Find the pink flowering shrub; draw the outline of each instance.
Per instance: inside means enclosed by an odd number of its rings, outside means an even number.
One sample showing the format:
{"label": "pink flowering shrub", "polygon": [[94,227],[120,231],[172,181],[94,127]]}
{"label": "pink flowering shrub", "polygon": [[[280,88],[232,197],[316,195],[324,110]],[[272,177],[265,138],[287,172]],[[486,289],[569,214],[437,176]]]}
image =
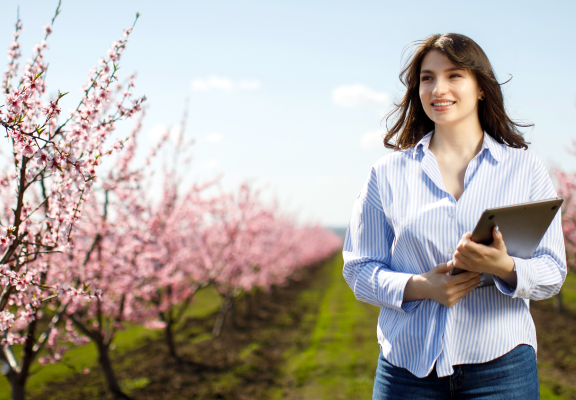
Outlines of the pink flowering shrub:
{"label": "pink flowering shrub", "polygon": [[[77,345],[87,342],[68,324],[63,331],[57,327],[65,309],[66,299],[81,299],[95,301],[102,294],[84,285],[81,280],[71,280],[54,257],[68,258],[74,246],[78,225],[84,216],[84,207],[91,196],[99,167],[107,157],[122,150],[122,144],[109,145],[118,120],[129,118],[141,111],[144,97],[136,98],[132,95],[133,77],[123,85],[116,84],[118,65],[132,28],[124,31],[123,38],[113,43],[107,53],[90,72],[76,109],[63,119],[59,103],[65,93],[59,93],[55,98],[47,98],[45,75],[47,67],[44,54],[54,22],[60,11],[59,4],[54,17],[44,28],[45,38],[33,48],[33,54],[18,75],[18,63],[21,56],[18,40],[22,29],[21,20],[17,21],[12,44],[8,52],[8,67],[3,78],[4,106],[0,108],[0,124],[11,147],[9,157],[0,167],[0,281],[0,326],[1,344],[0,359],[12,388],[13,398],[24,398],[24,389],[30,366],[42,349],[46,354],[39,359],[43,363],[58,361],[67,347],[61,343],[70,342]],[[42,306],[47,303],[56,305],[57,300],[63,309],[47,310],[52,317],[42,332],[37,322],[44,314]],[[21,357],[17,358],[11,349],[14,344],[24,344]]]}
{"label": "pink flowering shrub", "polygon": [[[53,18],[44,28],[45,38],[34,47],[32,56],[19,71],[21,21],[17,21],[13,40],[8,51],[8,67],[3,77],[4,106],[0,107],[0,122],[12,151],[0,171],[0,363],[11,386],[13,399],[24,399],[26,382],[34,359],[46,367],[61,360],[68,346],[94,342],[110,390],[116,398],[126,398],[117,382],[108,353],[117,331],[127,322],[136,323],[155,329],[164,329],[171,354],[176,357],[172,328],[180,319],[200,288],[213,285],[224,300],[213,334],[219,334],[226,314],[232,307],[234,298],[254,290],[269,291],[275,285],[285,285],[305,268],[330,256],[341,247],[340,239],[318,226],[298,226],[292,218],[279,212],[276,206],[262,202],[258,191],[244,184],[234,192],[208,196],[207,191],[215,182],[196,184],[184,189],[179,173],[187,163],[181,159],[193,143],[183,141],[185,122],[170,155],[174,164],[157,175],[152,161],[168,146],[169,129],[140,166],[136,162],[138,135],[142,127],[144,97],[133,97],[134,75],[121,84],[118,80],[118,65],[133,28],[127,29],[90,71],[76,108],[67,116],[62,115],[60,100],[67,92],[50,99],[46,94],[46,64],[44,53],[54,22],[60,11],[59,5]],[[115,138],[116,123],[135,116],[135,127],[125,140]],[[150,185],[163,186],[160,199],[150,196]],[[20,357],[14,355],[14,345],[23,345]]]}
{"label": "pink flowering shrub", "polygon": [[568,270],[573,272],[576,267],[576,174],[568,174],[560,170],[555,170],[555,177],[558,183],[558,195],[564,198],[564,202],[561,209],[562,217],[562,225],[565,241],[566,252],[567,256]]}

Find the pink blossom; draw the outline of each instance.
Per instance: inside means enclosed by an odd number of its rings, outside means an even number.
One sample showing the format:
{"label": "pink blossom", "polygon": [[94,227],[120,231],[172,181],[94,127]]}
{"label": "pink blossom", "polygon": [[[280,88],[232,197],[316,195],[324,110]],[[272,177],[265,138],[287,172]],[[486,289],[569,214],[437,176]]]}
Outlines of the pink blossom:
{"label": "pink blossom", "polygon": [[49,117],[60,114],[61,110],[58,106],[58,105],[57,101],[50,101],[50,103],[46,106],[42,108],[42,110],[43,114]]}
{"label": "pink blossom", "polygon": [[45,166],[51,159],[50,155],[43,151],[44,150],[40,150],[35,153],[34,157],[36,158],[36,162],[39,167]]}
{"label": "pink blossom", "polygon": [[30,157],[34,156],[35,152],[35,151],[33,147],[34,146],[29,145],[25,146],[22,152],[22,154],[26,157]]}
{"label": "pink blossom", "polygon": [[4,311],[0,311],[0,331],[4,331],[8,329],[13,325],[14,321],[14,315],[5,309]]}
{"label": "pink blossom", "polygon": [[26,338],[9,332],[6,336],[6,338],[0,341],[0,345],[6,345],[23,344],[26,342]]}
{"label": "pink blossom", "polygon": [[16,91],[7,95],[6,96],[6,105],[12,113],[17,113],[21,111],[21,104],[22,100]]}

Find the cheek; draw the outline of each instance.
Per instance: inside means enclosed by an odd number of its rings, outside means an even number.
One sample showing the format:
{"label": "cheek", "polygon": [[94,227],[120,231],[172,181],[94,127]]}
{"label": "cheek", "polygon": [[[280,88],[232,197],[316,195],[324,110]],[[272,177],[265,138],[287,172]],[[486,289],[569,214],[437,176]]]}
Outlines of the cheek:
{"label": "cheek", "polygon": [[473,85],[469,84],[465,84],[457,89],[458,94],[461,103],[465,104],[468,108],[474,108],[476,105],[478,96],[477,93],[477,88]]}
{"label": "cheek", "polygon": [[419,88],[419,94],[420,98],[424,103],[425,98],[430,95],[429,94],[425,87],[421,86]]}
{"label": "cheek", "polygon": [[424,110],[426,115],[431,119],[432,119],[432,108],[430,104],[430,101],[431,91],[426,89],[426,87],[420,87],[419,92],[420,99],[422,107]]}
{"label": "cheek", "polygon": [[430,91],[428,90],[425,89],[427,88],[420,87],[419,91],[419,95],[422,105],[422,107],[426,110],[428,110],[430,107],[429,108]]}

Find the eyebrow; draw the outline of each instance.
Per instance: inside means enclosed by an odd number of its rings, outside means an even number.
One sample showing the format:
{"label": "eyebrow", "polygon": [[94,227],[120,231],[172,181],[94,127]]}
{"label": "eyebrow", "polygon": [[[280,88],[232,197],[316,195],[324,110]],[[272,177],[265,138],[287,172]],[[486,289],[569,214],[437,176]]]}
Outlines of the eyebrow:
{"label": "eyebrow", "polygon": [[[452,68],[450,68],[443,71],[446,72],[447,72],[459,70],[464,70],[464,68],[454,67]],[[432,74],[434,72],[430,70],[423,70],[419,73],[421,74],[425,74],[428,73]]]}

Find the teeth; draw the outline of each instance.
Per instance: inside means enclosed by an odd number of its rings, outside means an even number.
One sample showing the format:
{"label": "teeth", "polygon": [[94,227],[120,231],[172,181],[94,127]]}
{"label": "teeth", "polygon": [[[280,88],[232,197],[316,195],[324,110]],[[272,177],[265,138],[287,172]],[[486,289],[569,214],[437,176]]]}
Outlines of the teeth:
{"label": "teeth", "polygon": [[433,103],[433,106],[447,106],[455,103],[453,102],[443,102],[441,103]]}

